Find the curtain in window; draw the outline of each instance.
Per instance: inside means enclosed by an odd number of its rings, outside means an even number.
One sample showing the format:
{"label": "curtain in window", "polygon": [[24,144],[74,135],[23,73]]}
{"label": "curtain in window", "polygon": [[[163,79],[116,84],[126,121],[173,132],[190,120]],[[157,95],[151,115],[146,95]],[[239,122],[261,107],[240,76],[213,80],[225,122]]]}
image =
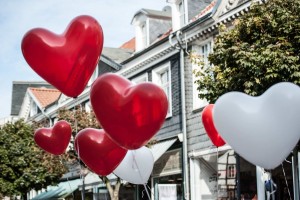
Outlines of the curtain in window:
{"label": "curtain in window", "polygon": [[177,193],[176,184],[158,184],[158,188],[159,198],[158,200],[177,200]]}

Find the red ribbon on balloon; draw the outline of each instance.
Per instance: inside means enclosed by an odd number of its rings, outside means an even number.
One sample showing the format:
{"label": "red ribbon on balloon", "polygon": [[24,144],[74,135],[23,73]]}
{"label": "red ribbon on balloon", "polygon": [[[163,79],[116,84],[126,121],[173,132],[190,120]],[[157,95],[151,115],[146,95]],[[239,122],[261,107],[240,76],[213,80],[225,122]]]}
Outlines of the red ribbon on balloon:
{"label": "red ribbon on balloon", "polygon": [[91,89],[90,96],[91,104],[98,120],[111,139],[113,140],[119,145],[126,149],[137,149],[145,145],[159,130],[164,123],[168,108],[168,101],[165,92],[158,86],[152,83],[147,82],[138,84],[136,85],[125,78],[117,74],[107,73],[97,78],[93,84]]}
{"label": "red ribbon on balloon", "polygon": [[85,88],[98,63],[103,47],[103,32],[99,23],[93,18],[84,14],[73,19],[63,34],[55,34],[45,29],[40,28],[36,28],[29,31],[23,36],[21,47],[23,55],[28,64],[36,73],[63,93],[70,97],[77,97]]}
{"label": "red ribbon on balloon", "polygon": [[211,140],[213,144],[217,147],[223,146],[226,143],[219,134],[215,127],[213,119],[213,104],[209,104],[203,109],[202,116],[202,122],[205,129],[207,133],[207,134]]}
{"label": "red ribbon on balloon", "polygon": [[127,150],[122,148],[115,143],[109,138],[104,130],[100,129],[87,128],[82,130],[76,135],[75,140],[75,149],[78,154],[80,159],[94,172],[99,175],[105,176],[113,172],[117,166],[121,163],[127,152]]}
{"label": "red ribbon on balloon", "polygon": [[69,123],[63,120],[56,122],[56,124],[51,128],[40,128],[35,131],[34,135],[34,139],[37,145],[44,150],[49,153],[56,155],[60,155],[64,153],[68,146],[71,138],[72,129]]}

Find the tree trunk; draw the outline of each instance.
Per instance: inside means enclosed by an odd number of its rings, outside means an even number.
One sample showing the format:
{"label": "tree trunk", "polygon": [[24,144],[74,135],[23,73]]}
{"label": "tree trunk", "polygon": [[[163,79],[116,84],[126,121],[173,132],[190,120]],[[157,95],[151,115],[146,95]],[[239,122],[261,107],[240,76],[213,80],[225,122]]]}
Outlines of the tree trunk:
{"label": "tree trunk", "polygon": [[110,195],[111,200],[119,200],[119,192],[121,184],[121,180],[118,176],[115,186],[112,186],[110,181],[107,177],[103,176],[105,177],[101,177],[104,182],[106,185],[108,191]]}
{"label": "tree trunk", "polygon": [[27,193],[23,194],[22,195],[22,200],[27,200]]}

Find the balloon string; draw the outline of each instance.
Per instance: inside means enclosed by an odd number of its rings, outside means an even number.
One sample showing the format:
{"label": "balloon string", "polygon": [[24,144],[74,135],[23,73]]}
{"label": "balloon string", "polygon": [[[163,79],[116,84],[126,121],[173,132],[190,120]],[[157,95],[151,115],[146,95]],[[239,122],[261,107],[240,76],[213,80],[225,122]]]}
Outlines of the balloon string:
{"label": "balloon string", "polygon": [[218,184],[219,176],[219,168],[218,164],[219,150],[217,146],[217,172],[216,179],[217,193],[217,200],[219,196]]}
{"label": "balloon string", "polygon": [[[67,176],[67,180],[69,187],[70,191],[72,191],[70,181],[69,183],[69,178]],[[73,200],[75,197],[73,191],[72,194]]]}
{"label": "balloon string", "polygon": [[[135,156],[135,150],[132,151],[133,159],[133,163],[136,167],[136,168],[138,171],[139,175],[142,181],[143,179],[143,177],[140,170],[139,169]],[[149,199],[150,200],[151,198],[151,197],[147,189],[146,183],[142,184],[144,185],[144,188],[146,192]],[[134,165],[133,168],[135,169]]]}
{"label": "balloon string", "polygon": [[[133,163],[136,167],[136,168],[138,171],[139,175],[142,181],[143,179],[143,177],[137,163],[135,156],[135,150],[132,151],[133,159],[134,163]],[[133,168],[134,169],[135,169],[134,165]],[[144,184],[146,184],[145,182]]]}
{"label": "balloon string", "polygon": [[[78,144],[78,140],[77,142],[78,157],[78,161],[80,168],[80,173],[79,173],[81,181],[82,181],[82,187],[81,196],[82,200],[86,199],[85,198],[84,183],[83,171],[83,168],[80,162],[81,158],[80,157],[80,149]],[[78,132],[78,121],[76,115],[76,107],[78,103],[78,99],[76,98],[74,98],[75,100],[73,112],[74,116],[72,117],[74,117],[75,129],[75,136]]]}
{"label": "balloon string", "polygon": [[287,188],[290,200],[292,200],[289,188],[286,176],[284,168],[282,162],[281,164],[282,168],[285,180],[285,181]]}
{"label": "balloon string", "polygon": [[149,200],[151,200],[151,197],[147,188],[146,183],[142,185],[144,185],[144,190],[145,190]]}

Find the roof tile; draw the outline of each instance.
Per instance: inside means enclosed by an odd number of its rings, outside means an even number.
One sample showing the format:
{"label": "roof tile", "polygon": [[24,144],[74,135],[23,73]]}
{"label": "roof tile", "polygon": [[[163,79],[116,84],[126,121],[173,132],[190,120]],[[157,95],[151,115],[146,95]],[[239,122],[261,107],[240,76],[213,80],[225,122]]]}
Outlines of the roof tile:
{"label": "roof tile", "polygon": [[60,91],[56,89],[42,88],[35,88],[31,87],[29,88],[28,88],[35,97],[38,102],[39,100],[39,104],[43,107],[41,108],[45,108],[49,105],[53,103],[58,100],[59,96],[60,98],[61,93]]}
{"label": "roof tile", "polygon": [[119,47],[122,49],[128,49],[134,51],[135,51],[135,37],[130,40],[126,42],[122,45]]}

